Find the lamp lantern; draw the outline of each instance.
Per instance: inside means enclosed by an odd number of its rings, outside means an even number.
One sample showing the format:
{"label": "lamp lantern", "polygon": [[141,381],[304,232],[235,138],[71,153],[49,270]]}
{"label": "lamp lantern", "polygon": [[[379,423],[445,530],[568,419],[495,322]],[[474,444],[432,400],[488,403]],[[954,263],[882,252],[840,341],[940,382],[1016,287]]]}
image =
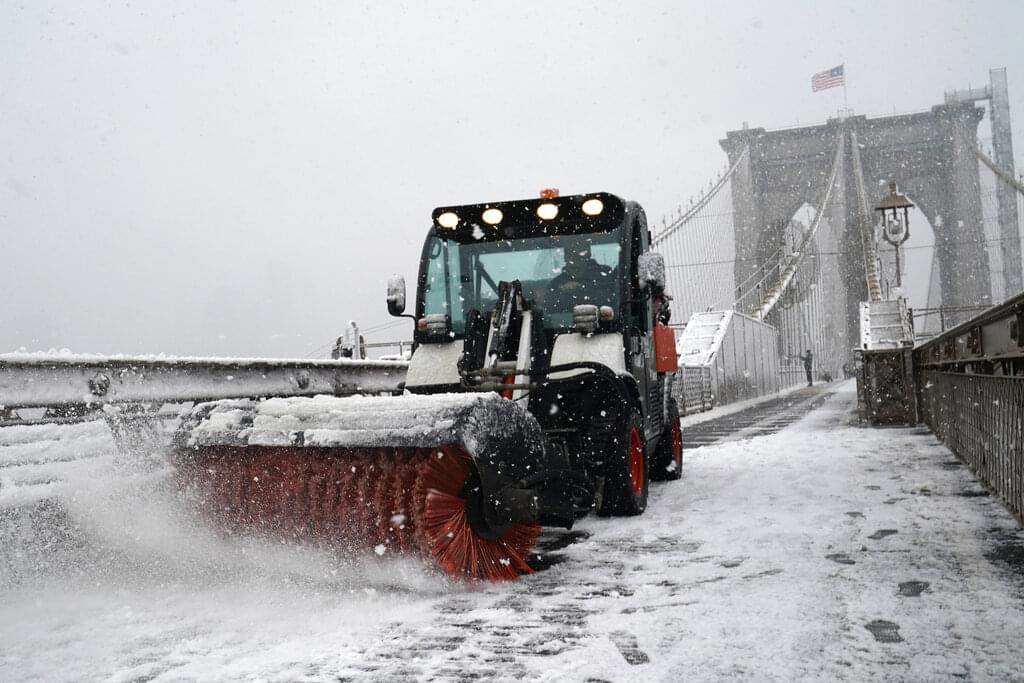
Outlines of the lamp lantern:
{"label": "lamp lantern", "polygon": [[900,246],[909,239],[909,209],[915,206],[907,197],[899,192],[895,182],[889,182],[889,192],[874,209],[881,213],[882,235],[886,242],[894,246],[896,261],[896,287],[902,287],[901,275]]}

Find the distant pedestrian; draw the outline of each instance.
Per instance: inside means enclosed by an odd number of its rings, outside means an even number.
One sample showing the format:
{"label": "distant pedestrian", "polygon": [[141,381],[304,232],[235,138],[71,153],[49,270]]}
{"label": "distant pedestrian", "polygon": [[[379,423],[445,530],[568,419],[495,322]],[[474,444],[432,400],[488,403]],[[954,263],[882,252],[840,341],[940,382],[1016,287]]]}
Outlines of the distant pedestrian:
{"label": "distant pedestrian", "polygon": [[806,375],[808,386],[812,386],[813,384],[812,366],[813,360],[813,355],[811,350],[807,349],[804,355],[799,355],[800,359],[803,363]]}

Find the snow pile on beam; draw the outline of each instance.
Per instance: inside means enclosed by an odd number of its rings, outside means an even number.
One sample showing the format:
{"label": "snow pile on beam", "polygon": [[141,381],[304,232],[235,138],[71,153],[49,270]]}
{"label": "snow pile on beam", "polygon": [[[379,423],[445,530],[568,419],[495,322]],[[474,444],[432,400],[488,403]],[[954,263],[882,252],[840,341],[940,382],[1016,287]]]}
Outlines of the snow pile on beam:
{"label": "snow pile on beam", "polygon": [[527,443],[541,444],[543,440],[539,424],[524,408],[493,393],[472,393],[423,396],[379,397],[336,397],[328,396],[281,398],[258,401],[248,399],[218,401],[197,405],[183,424],[176,438],[177,445],[191,448],[218,445],[249,445],[276,446],[428,448],[453,443],[462,445],[471,455],[488,449],[489,444],[513,435]]}

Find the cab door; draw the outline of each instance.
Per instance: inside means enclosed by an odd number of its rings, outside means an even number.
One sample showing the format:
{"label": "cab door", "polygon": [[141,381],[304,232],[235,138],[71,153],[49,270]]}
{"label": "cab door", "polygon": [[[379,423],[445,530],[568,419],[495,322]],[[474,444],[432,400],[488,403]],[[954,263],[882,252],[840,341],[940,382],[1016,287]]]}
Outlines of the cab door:
{"label": "cab door", "polygon": [[628,299],[634,303],[630,307],[630,319],[627,326],[629,353],[628,366],[638,385],[641,400],[646,436],[649,443],[660,436],[662,416],[662,393],[656,370],[653,330],[654,312],[652,299],[648,290],[640,287],[637,264],[639,256],[648,248],[646,223],[643,214],[639,213],[634,219],[630,227],[630,270]]}

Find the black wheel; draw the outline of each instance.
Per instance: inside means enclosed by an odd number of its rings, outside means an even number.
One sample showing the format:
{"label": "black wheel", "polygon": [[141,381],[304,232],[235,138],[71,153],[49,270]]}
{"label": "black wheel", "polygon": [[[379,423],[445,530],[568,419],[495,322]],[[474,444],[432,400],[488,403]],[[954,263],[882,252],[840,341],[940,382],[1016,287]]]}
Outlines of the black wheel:
{"label": "black wheel", "polygon": [[607,463],[598,514],[604,516],[614,515],[623,516],[639,515],[645,511],[648,495],[648,463],[642,423],[636,410],[631,410],[610,447],[613,451],[612,457]]}
{"label": "black wheel", "polygon": [[679,480],[682,475],[682,435],[679,412],[675,400],[671,398],[669,406],[668,417],[651,462],[650,479],[655,480]]}

